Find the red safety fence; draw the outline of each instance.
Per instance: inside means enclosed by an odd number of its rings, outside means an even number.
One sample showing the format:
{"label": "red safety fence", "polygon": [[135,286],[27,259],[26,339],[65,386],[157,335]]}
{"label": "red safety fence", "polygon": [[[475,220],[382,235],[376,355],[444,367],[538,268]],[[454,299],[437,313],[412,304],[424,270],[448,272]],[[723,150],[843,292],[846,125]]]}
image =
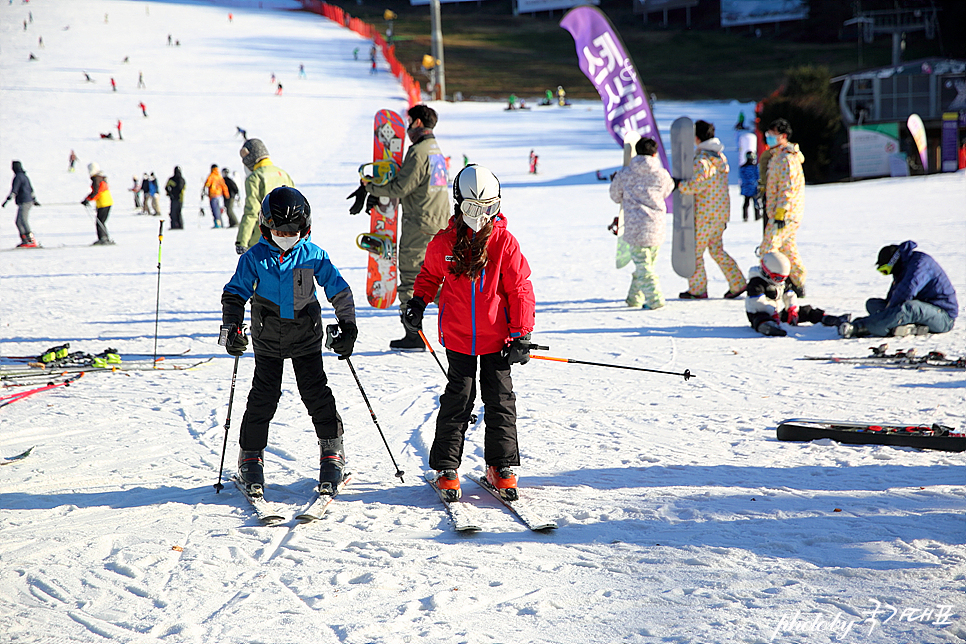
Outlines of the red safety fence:
{"label": "red safety fence", "polygon": [[327,3],[321,0],[301,0],[302,4],[305,9],[323,16],[375,43],[379,47],[393,74],[400,82],[407,96],[410,108],[422,102],[420,86],[395,57],[394,46],[388,44],[382,34],[372,25],[350,15],[341,8]]}

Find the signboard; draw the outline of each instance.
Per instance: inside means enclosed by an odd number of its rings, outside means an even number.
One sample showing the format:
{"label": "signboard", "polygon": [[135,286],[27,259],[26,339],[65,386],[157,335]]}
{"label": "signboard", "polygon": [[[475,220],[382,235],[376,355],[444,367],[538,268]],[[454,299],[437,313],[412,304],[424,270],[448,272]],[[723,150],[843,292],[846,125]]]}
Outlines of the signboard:
{"label": "signboard", "polygon": [[943,114],[941,128],[941,172],[954,172],[958,170],[959,162],[958,163],[959,146],[958,127],[959,113],[955,112],[947,112]]}
{"label": "signboard", "polygon": [[514,15],[518,15],[522,13],[533,13],[543,11],[549,11],[559,9],[569,9],[581,5],[588,4],[599,5],[601,0],[514,0]]}
{"label": "signboard", "polygon": [[721,26],[725,27],[756,24],[771,23],[785,21],[806,19],[809,13],[808,0],[721,0]]}
{"label": "signboard", "polygon": [[911,114],[907,120],[907,127],[914,140],[918,150],[924,173],[928,173],[927,148],[927,139],[925,127],[921,118],[918,114]]}
{"label": "signboard", "polygon": [[853,178],[863,178],[889,176],[893,174],[892,169],[893,160],[897,155],[901,157],[899,143],[899,126],[895,123],[886,124],[853,126],[849,128],[849,135],[851,166],[851,174]]}

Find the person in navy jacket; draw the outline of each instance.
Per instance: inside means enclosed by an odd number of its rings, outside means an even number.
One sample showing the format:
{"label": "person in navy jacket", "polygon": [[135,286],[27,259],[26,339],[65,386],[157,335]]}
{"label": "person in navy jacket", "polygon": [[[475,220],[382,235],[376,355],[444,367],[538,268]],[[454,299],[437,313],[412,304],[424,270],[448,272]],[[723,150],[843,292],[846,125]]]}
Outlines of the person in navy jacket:
{"label": "person in navy jacket", "polygon": [[455,212],[445,229],[436,234],[428,246],[426,257],[414,284],[414,297],[408,301],[403,322],[414,334],[420,331],[425,307],[439,295],[438,329],[440,342],[446,349],[449,365],[446,391],[441,395],[435,438],[430,453],[429,466],[438,472],[436,482],[448,499],[460,498],[458,470],[462,459],[464,436],[475,404],[477,361],[484,412],[484,456],[487,466],[487,480],[506,498],[516,498],[516,478],[510,467],[520,465],[516,426],[516,410],[510,370],[512,364],[525,364],[529,359],[529,338],[534,325],[535,300],[529,276],[531,271],[516,239],[506,229],[506,219],[500,209],[500,181],[486,168],[471,164],[462,169],[454,181]]}
{"label": "person in navy jacket", "polygon": [[311,416],[321,451],[320,492],[334,494],[342,480],[345,460],[342,442],[343,424],[323,368],[321,352],[324,338],[320,304],[316,296],[316,283],[321,286],[334,309],[340,333],[330,348],[342,358],[350,357],[357,334],[354,301],[350,288],[325,251],[311,242],[310,205],[299,191],[289,187],[278,187],[262,200],[259,222],[263,237],[239,259],[237,269],[222,294],[223,331],[228,337],[226,348],[230,355],[241,356],[249,344],[243,329],[246,302],[252,301],[251,322],[255,367],[252,386],[240,430],[238,477],[253,496],[259,496],[264,483],[263,462],[269,427],[280,398],[284,359],[291,359],[301,398]]}
{"label": "person in navy jacket", "polygon": [[871,298],[865,303],[869,315],[841,325],[838,332],[844,337],[885,336],[902,336],[910,334],[945,333],[953,328],[958,312],[958,303],[955,290],[948,277],[936,260],[926,253],[914,250],[918,244],[910,240],[898,245],[888,245],[879,250],[876,270],[885,275],[891,275],[893,281],[886,298]]}
{"label": "person in navy jacket", "polygon": [[1,206],[5,207],[10,200],[14,199],[18,207],[16,222],[21,241],[17,248],[34,248],[38,245],[31,231],[29,223],[29,212],[33,205],[40,206],[39,202],[36,200],[31,183],[24,170],[20,161],[14,160],[11,165],[14,176],[10,192]]}

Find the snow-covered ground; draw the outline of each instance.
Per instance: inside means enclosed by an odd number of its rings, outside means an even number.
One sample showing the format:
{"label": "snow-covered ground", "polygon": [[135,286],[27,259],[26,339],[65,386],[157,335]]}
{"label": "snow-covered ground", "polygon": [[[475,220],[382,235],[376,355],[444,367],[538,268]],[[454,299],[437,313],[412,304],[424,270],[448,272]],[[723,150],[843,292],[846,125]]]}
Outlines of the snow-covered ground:
{"label": "snow-covered ground", "polygon": [[[346,214],[358,164],[369,158],[372,114],[379,108],[405,109],[403,93],[387,71],[369,75],[367,42],[314,15],[271,9],[278,2],[130,2],[115,0],[21,0],[0,7],[0,165],[21,159],[42,205],[30,217],[43,249],[0,253],[0,356],[32,355],[63,341],[91,354],[113,346],[128,358],[154,350],[159,221],[132,211],[131,176],[154,171],[163,185],[177,163],[187,179],[186,230],[164,233],[157,348],[214,360],[192,371],[102,373],[0,409],[0,455],[7,457],[36,446],[29,458],[0,468],[0,642],[370,643],[863,642],[939,644],[966,640],[963,593],[966,588],[965,456],[880,446],[779,443],[774,428],[786,417],[939,423],[964,428],[964,372],[910,371],[799,360],[805,355],[865,355],[870,340],[840,341],[832,328],[800,326],[781,339],[753,334],[740,302],[718,299],[728,286],[710,262],[710,299],[650,312],[623,307],[630,269],[614,269],[614,238],[605,229],[617,210],[594,171],[615,169],[621,157],[594,102],[508,113],[497,103],[437,104],[439,144],[458,166],[463,156],[490,167],[504,182],[504,211],[532,266],[538,313],[536,337],[554,356],[695,373],[694,379],[535,360],[516,370],[524,494],[561,525],[553,534],[531,533],[490,498],[467,486],[466,497],[482,514],[485,531],[470,537],[456,536],[433,491],[422,481],[443,377],[430,355],[388,353],[388,342],[402,334],[396,313],[364,305],[366,255],[353,244],[368,222]],[[215,495],[233,361],[217,346],[220,292],[234,269],[233,230],[213,230],[195,201],[211,162],[241,173],[236,125],[261,138],[313,204],[314,240],[328,250],[357,295],[360,332],[354,363],[406,482],[400,484],[349,370],[333,358],[325,362],[347,428],[346,443],[354,480],[320,524],[261,527],[234,487]],[[966,296],[966,180],[959,174],[808,187],[800,247],[809,270],[807,302],[835,313],[860,313],[865,299],[889,288],[872,264],[881,245],[912,239],[943,264],[961,295]],[[318,464],[314,433],[288,371],[267,454],[268,495],[296,506],[307,501]],[[95,225],[79,204],[89,188],[85,167],[97,161],[110,179],[115,202],[109,223],[115,247],[91,247]],[[661,128],[682,114],[715,121],[726,135],[743,104],[657,103]],[[742,221],[735,187],[726,247],[745,269],[754,263],[761,225]],[[949,334],[891,341],[890,347],[964,354],[966,331],[961,324]],[[230,466],[253,362],[249,353],[241,362],[227,461]],[[482,428],[470,432],[463,471],[482,469]],[[687,287],[671,270],[667,246],[658,261],[664,288],[672,296]],[[17,244],[12,204],[0,219],[0,248]],[[124,141],[99,139],[122,119]],[[529,150],[541,156],[538,176],[526,173]],[[71,148],[80,156],[77,173],[66,172]],[[273,72],[285,88],[281,97],[269,81]]]}

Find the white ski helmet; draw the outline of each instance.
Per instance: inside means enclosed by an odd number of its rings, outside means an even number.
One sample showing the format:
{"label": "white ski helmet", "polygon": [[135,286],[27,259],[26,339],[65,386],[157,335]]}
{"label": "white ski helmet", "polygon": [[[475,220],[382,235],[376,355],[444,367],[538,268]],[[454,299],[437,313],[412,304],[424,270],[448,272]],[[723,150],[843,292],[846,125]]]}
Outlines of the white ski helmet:
{"label": "white ski helmet", "polygon": [[462,215],[464,222],[475,232],[480,230],[488,220],[500,212],[501,188],[500,183],[493,173],[484,167],[474,164],[469,164],[461,170],[454,181],[453,191],[455,203]]}
{"label": "white ski helmet", "polygon": [[767,278],[776,283],[782,282],[789,276],[791,265],[787,257],[782,252],[774,251],[763,255],[760,262],[762,270]]}
{"label": "white ski helmet", "polygon": [[88,167],[89,176],[92,177],[100,173],[100,169],[99,165],[95,162],[90,162],[87,167]]}

